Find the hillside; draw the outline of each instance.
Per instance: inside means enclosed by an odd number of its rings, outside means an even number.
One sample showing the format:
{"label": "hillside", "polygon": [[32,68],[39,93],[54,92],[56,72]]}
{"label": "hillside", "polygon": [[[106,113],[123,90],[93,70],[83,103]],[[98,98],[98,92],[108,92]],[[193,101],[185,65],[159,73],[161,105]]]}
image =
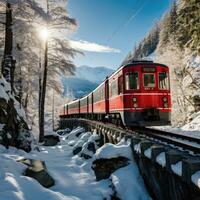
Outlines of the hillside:
{"label": "hillside", "polygon": [[76,68],[76,75],[78,78],[82,78],[92,82],[94,83],[98,83],[98,84],[102,82],[106,77],[106,76],[110,75],[113,71],[112,69],[105,67],[101,66],[97,67],[81,66]]}
{"label": "hillside", "polygon": [[172,112],[172,122],[174,126],[181,126],[188,123],[194,119],[195,113],[200,112],[200,81],[199,77],[200,55],[200,25],[198,15],[200,12],[198,1],[178,0],[180,1],[174,2],[168,12],[166,12],[159,22],[154,26],[140,43],[134,47],[124,60],[123,63],[131,62],[131,60],[144,59],[150,59],[160,63],[166,64],[170,67],[171,85],[172,101],[173,105]]}

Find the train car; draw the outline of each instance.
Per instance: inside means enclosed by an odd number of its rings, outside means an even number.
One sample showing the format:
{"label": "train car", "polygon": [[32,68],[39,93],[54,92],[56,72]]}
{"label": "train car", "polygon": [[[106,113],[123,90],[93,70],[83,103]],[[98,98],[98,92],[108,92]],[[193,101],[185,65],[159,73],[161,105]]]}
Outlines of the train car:
{"label": "train car", "polygon": [[79,100],[71,102],[64,107],[64,113],[61,114],[61,117],[65,116],[76,117],[86,117],[86,118],[112,122],[113,123],[128,126],[139,125],[143,126],[150,125],[165,125],[170,124],[171,108],[171,103],[169,79],[169,68],[162,64],[144,61],[138,61],[120,67],[120,68],[109,77],[92,92],[87,96]]}
{"label": "train car", "polygon": [[106,103],[107,103],[106,100],[106,90],[107,92],[106,88],[108,87],[107,85],[107,81],[104,81],[103,83],[96,88],[93,92],[93,115],[94,119],[98,119],[101,120],[105,118],[105,116],[108,111],[105,109],[107,108]]}
{"label": "train car", "polygon": [[160,64],[148,62],[136,62],[131,64],[123,66],[112,75],[109,79],[109,114],[115,121],[122,120],[122,123],[127,126],[138,125],[165,125],[170,123],[171,103],[169,83],[169,69],[167,66]]}
{"label": "train car", "polygon": [[91,92],[88,96],[88,118],[90,118],[90,120],[93,116],[93,92]]}
{"label": "train car", "polygon": [[86,117],[88,113],[88,96],[86,96],[80,99],[80,114],[82,117]]}
{"label": "train car", "polygon": [[67,115],[71,116],[69,115],[75,115],[73,116],[78,117],[80,113],[80,100],[78,99],[73,101],[69,103],[68,104],[68,111]]}

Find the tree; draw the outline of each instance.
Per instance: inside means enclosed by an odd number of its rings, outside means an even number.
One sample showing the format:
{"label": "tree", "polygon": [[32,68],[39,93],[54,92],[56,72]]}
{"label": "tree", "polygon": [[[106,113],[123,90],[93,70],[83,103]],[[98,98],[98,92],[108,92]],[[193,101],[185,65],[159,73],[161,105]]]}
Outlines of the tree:
{"label": "tree", "polygon": [[159,40],[159,33],[160,31],[159,26],[160,25],[156,24],[155,25],[149,32],[145,38],[141,41],[140,41],[138,45],[135,45],[134,49],[130,52],[129,53],[127,57],[126,57],[122,63],[122,64],[126,64],[129,63],[134,60],[139,60],[148,56],[156,50]]}
{"label": "tree", "polygon": [[46,90],[48,82],[52,79],[47,74],[61,74],[62,72],[72,74],[74,70],[74,66],[70,59],[73,58],[74,54],[78,52],[69,46],[67,41],[63,34],[65,32],[70,29],[71,30],[76,27],[76,23],[75,19],[68,17],[66,10],[66,1],[61,1],[61,3],[54,1],[47,1],[47,13],[49,16],[47,23],[47,28],[52,36],[48,38],[49,39],[45,42],[44,55],[44,65],[43,69],[42,88],[40,102],[40,106],[39,127],[40,133],[39,137],[39,141],[42,142],[44,138],[44,120],[45,106],[45,102]]}
{"label": "tree", "polygon": [[185,46],[189,47],[191,50],[196,51],[200,56],[200,10],[199,1],[197,0],[179,0],[179,4],[178,21],[179,27],[178,32],[179,32],[177,40],[180,47],[182,48]]}
{"label": "tree", "polygon": [[[1,17],[1,21],[5,26],[4,48],[4,54],[2,64],[2,73],[6,80],[11,83],[11,87],[13,92],[14,84],[14,77],[15,65],[15,61],[13,58],[13,34],[14,20],[12,19],[17,18],[19,18],[20,15],[23,16],[23,20],[28,20],[24,17],[27,17],[27,10],[30,11],[31,9],[32,13],[39,15],[37,14],[43,14],[41,8],[33,1],[29,0],[25,2],[23,1],[10,1],[12,0],[5,1],[1,0],[0,2],[1,10],[3,9],[1,8],[5,8],[5,18],[4,16],[2,21],[2,15]],[[18,10],[23,6],[23,8],[25,8],[21,14]]]}

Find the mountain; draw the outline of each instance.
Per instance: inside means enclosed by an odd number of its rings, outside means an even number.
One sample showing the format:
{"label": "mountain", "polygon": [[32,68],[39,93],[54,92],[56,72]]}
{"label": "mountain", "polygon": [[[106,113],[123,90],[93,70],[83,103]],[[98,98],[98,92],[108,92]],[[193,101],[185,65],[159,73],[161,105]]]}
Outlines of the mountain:
{"label": "mountain", "polygon": [[69,95],[69,93],[73,93],[73,94],[75,98],[79,98],[85,95],[86,95],[93,90],[108,76],[113,73],[114,70],[111,69],[103,66],[97,67],[81,66],[76,68],[75,76],[62,77],[62,81],[64,86],[64,95]]}
{"label": "mountain", "polygon": [[85,79],[94,83],[98,83],[98,84],[102,82],[106,77],[107,76],[113,73],[113,70],[109,68],[101,66],[97,67],[81,66],[76,68],[76,76],[82,79]]}

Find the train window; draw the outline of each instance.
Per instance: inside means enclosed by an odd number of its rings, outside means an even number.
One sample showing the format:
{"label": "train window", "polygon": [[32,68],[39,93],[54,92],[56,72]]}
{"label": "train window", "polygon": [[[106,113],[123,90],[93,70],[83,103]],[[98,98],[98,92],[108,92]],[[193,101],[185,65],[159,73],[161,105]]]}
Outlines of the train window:
{"label": "train window", "polygon": [[118,94],[122,94],[123,92],[123,76],[120,76],[118,79]]}
{"label": "train window", "polygon": [[145,73],[144,76],[144,87],[155,87],[155,77],[154,73]]}
{"label": "train window", "polygon": [[117,83],[118,85],[117,79],[113,81],[112,82],[110,85],[110,97],[112,97],[118,95],[118,87]]}
{"label": "train window", "polygon": [[159,89],[164,90],[169,90],[169,80],[168,73],[164,72],[160,73],[159,74]]}
{"label": "train window", "polygon": [[87,98],[85,98],[81,99],[80,103],[81,101],[81,106],[86,106],[87,104]]}
{"label": "train window", "polygon": [[126,89],[127,90],[131,90],[131,89],[135,90],[139,89],[139,76],[138,72],[132,72],[134,73],[129,73],[125,75]]}
{"label": "train window", "polygon": [[104,86],[102,86],[95,91],[94,92],[94,100],[93,98],[95,104],[97,102],[105,99],[105,91]]}

